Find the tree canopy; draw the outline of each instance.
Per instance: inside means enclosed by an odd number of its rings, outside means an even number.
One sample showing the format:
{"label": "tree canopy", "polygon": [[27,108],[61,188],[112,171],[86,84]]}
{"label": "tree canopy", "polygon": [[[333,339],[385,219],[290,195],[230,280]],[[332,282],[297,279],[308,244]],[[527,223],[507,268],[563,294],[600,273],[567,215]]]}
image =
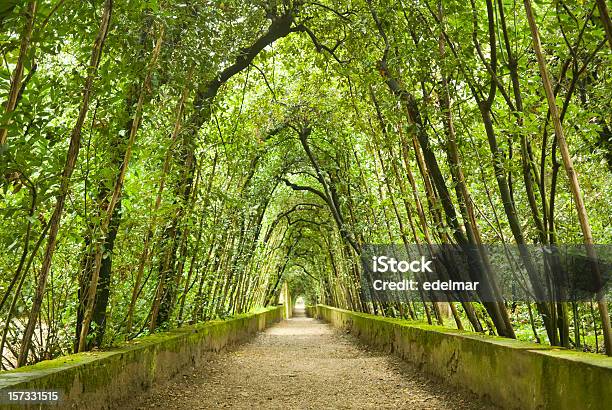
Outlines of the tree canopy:
{"label": "tree canopy", "polygon": [[[588,1],[428,0],[419,1],[335,0],[159,0],[139,1],[11,0],[0,6],[0,205],[0,308],[2,369],[6,369],[73,352],[108,346],[152,332],[239,313],[277,302],[285,281],[293,295],[303,295],[307,301],[574,348],[612,354],[609,301],[603,292],[586,302],[499,301],[429,302],[367,300],[360,285],[361,255],[365,244],[546,245],[608,244],[612,241],[612,111],[612,28],[605,0]],[[552,288],[531,275],[531,255],[521,252],[516,267],[526,271],[535,294],[546,295]],[[495,273],[488,268],[486,255],[475,254],[477,269],[495,293]]]}

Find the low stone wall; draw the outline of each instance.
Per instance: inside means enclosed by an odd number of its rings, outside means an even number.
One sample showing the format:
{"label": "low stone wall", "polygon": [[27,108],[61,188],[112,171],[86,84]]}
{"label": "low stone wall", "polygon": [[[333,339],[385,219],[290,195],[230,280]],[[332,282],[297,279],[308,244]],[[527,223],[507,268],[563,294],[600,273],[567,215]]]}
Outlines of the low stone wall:
{"label": "low stone wall", "polygon": [[313,318],[317,317],[317,306],[305,306],[305,312],[306,316]]}
{"label": "low stone wall", "polygon": [[[282,320],[283,306],[276,306],[254,313],[244,314],[224,320],[213,321],[198,325],[187,327],[136,339],[118,348],[106,351],[88,352],[71,355],[6,372],[0,373],[0,394],[6,398],[6,391],[25,390],[53,390],[61,392],[62,398],[60,405],[54,408],[113,409],[115,403],[135,393],[148,389],[153,383],[171,378],[183,368],[200,364],[205,356],[205,352],[218,351],[227,346],[244,341],[273,323]],[[12,408],[41,408],[39,404],[23,405],[23,404]],[[11,408],[5,404],[0,403],[0,408]]]}
{"label": "low stone wall", "polygon": [[306,308],[308,315],[328,322],[353,334],[371,346],[395,354],[435,377],[442,378],[449,383],[471,391],[488,401],[500,407],[514,409],[605,409],[612,403],[612,358],[594,354],[584,353],[497,337],[488,336],[441,327],[353,312],[321,305]]}

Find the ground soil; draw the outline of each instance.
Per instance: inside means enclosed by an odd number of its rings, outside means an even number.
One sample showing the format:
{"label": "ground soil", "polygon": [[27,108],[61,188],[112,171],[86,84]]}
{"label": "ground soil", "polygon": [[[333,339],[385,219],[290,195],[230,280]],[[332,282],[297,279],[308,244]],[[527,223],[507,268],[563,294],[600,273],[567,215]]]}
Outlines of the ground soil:
{"label": "ground soil", "polygon": [[213,354],[200,367],[187,369],[169,382],[159,385],[119,406],[123,409],[210,409],[221,408],[244,409],[260,408],[271,409],[369,409],[392,408],[417,409],[483,409],[492,407],[482,403],[472,394],[454,389],[442,381],[429,378],[396,357],[368,349],[352,336],[341,332],[327,324],[300,315],[274,326],[259,334],[248,343],[217,354]]}

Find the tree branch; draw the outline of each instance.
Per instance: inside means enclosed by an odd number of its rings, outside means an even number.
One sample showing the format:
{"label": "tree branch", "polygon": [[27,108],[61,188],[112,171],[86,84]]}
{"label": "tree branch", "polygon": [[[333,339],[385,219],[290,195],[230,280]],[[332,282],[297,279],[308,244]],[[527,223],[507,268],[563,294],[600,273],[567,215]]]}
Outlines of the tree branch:
{"label": "tree branch", "polygon": [[291,182],[285,178],[281,177],[277,178],[287,186],[294,190],[299,191],[305,191],[310,192],[318,196],[322,199],[328,204],[328,200],[324,194],[320,191],[316,189],[309,186],[303,186],[295,184]]}

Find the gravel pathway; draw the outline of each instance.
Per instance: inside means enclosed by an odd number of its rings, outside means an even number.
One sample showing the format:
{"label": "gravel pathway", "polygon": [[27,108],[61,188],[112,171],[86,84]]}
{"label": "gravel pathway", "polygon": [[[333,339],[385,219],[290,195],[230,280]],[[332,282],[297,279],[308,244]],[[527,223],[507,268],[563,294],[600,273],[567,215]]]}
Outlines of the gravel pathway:
{"label": "gravel pathway", "polygon": [[120,405],[120,409],[209,409],[222,408],[245,409],[259,408],[270,409],[367,409],[393,408],[416,409],[479,409],[490,408],[479,403],[476,397],[444,385],[441,381],[429,379],[396,357],[366,350],[354,337],[341,333],[329,325],[303,316],[298,316],[274,326],[259,334],[251,341],[232,350],[212,355],[204,367],[187,369],[172,381],[154,387],[149,391]]}

